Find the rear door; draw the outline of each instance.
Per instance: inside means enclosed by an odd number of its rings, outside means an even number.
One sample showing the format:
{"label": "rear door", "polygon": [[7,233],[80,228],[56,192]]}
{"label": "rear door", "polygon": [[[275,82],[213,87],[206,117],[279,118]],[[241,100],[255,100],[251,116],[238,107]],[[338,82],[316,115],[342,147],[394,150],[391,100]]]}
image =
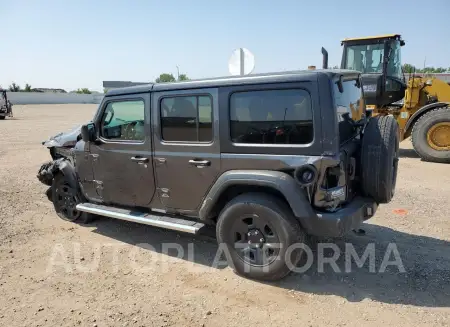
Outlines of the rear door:
{"label": "rear door", "polygon": [[152,149],[150,131],[150,93],[141,93],[143,94],[124,95],[108,98],[102,105],[102,109],[95,123],[98,136],[98,141],[90,147],[92,158],[95,183],[99,195],[106,203],[125,206],[148,206],[152,199],[155,191],[155,186],[152,162]]}
{"label": "rear door", "polygon": [[182,212],[194,211],[199,208],[200,204],[210,188],[217,178],[220,171],[220,148],[218,140],[218,116],[217,89],[197,89],[195,90],[171,91],[152,92],[152,104],[155,109],[153,113],[154,147],[154,161],[157,184],[157,191],[161,201],[166,208]]}

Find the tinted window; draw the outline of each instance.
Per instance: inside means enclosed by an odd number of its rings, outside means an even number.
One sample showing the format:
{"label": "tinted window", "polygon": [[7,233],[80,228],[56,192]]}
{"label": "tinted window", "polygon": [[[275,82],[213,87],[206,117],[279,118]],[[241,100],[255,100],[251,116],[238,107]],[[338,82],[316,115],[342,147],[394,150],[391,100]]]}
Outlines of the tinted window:
{"label": "tinted window", "polygon": [[161,127],[162,139],[166,141],[199,142],[207,142],[211,141],[213,136],[212,129],[212,104],[210,96],[179,96],[177,97],[171,97],[163,98],[160,105],[161,115]]}
{"label": "tinted window", "polygon": [[117,140],[144,140],[145,135],[144,128],[144,103],[141,99],[136,101],[120,101],[108,103],[101,120],[100,133],[103,138]]}
{"label": "tinted window", "polygon": [[357,121],[362,118],[362,114],[364,111],[364,102],[362,98],[362,92],[360,87],[358,87],[356,81],[352,80],[343,82],[343,93],[339,92],[339,90],[335,82],[334,87],[334,95],[338,121],[339,125],[339,129],[341,142],[346,140],[353,136],[354,132],[354,129],[351,123],[347,120],[345,120],[345,115],[348,114],[348,117],[355,121]]}
{"label": "tinted window", "polygon": [[309,144],[313,139],[313,125],[311,99],[308,91],[297,89],[288,89],[284,90],[271,90],[240,92],[232,94],[230,101],[230,128],[231,138],[234,143],[272,144]]}

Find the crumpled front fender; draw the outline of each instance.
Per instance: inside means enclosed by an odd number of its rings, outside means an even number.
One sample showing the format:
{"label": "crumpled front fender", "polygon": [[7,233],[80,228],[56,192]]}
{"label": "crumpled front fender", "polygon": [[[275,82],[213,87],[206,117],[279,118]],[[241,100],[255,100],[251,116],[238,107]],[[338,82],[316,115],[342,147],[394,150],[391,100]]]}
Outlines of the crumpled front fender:
{"label": "crumpled front fender", "polygon": [[73,186],[76,187],[77,185],[77,181],[75,169],[73,165],[67,158],[61,158],[56,160],[47,162],[41,165],[37,175],[38,180],[42,183],[48,186],[52,186],[53,179],[56,174],[60,172],[65,176],[67,181]]}

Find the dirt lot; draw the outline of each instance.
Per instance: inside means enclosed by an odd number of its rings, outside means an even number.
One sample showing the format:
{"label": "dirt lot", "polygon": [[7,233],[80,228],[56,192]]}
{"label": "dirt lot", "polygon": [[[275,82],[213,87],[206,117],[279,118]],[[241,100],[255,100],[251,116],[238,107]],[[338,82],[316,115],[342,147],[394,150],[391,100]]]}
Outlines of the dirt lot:
{"label": "dirt lot", "polygon": [[[376,216],[365,226],[366,236],[350,235],[337,243],[344,252],[344,242],[351,242],[361,255],[367,244],[374,242],[376,249],[376,273],[370,271],[368,261],[361,269],[354,265],[351,273],[335,273],[328,265],[322,274],[315,265],[304,274],[294,274],[278,283],[266,284],[240,278],[224,265],[212,268],[218,246],[207,236],[193,237],[121,221],[100,219],[87,227],[63,221],[56,216],[44,193],[46,189],[35,177],[40,164],[49,159],[49,154],[39,143],[46,138],[88,120],[96,109],[95,105],[55,105],[51,106],[15,106],[15,118],[0,122],[0,326],[241,326],[245,325],[268,326],[448,326],[450,321],[450,166],[420,162],[408,141],[402,143],[399,177],[395,201],[380,208]],[[406,272],[402,273],[391,265],[383,274],[378,272],[389,242],[395,242]],[[195,249],[193,257],[175,258],[176,250],[166,256],[161,245],[166,242],[178,242],[187,251],[190,245]],[[342,255],[337,264],[342,269],[346,266]]]}

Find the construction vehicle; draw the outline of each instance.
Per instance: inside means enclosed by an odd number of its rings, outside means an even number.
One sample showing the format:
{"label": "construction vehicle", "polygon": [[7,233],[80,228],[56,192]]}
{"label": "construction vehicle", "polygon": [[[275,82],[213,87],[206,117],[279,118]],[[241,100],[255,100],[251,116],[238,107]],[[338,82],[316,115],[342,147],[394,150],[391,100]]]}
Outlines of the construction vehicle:
{"label": "construction vehicle", "polygon": [[445,163],[450,163],[450,85],[443,81],[434,77],[417,76],[413,73],[409,75],[408,81],[402,70],[401,53],[401,47],[406,44],[399,34],[345,39],[341,41],[343,49],[341,68],[356,70],[362,73],[361,79],[363,85],[365,102],[372,115],[393,115],[398,122],[401,141],[411,136],[414,149],[421,158],[426,161]]}
{"label": "construction vehicle", "polygon": [[12,106],[11,102],[7,99],[7,95],[6,90],[0,88],[0,120],[4,120],[7,116],[11,117],[13,116],[12,111]]}

